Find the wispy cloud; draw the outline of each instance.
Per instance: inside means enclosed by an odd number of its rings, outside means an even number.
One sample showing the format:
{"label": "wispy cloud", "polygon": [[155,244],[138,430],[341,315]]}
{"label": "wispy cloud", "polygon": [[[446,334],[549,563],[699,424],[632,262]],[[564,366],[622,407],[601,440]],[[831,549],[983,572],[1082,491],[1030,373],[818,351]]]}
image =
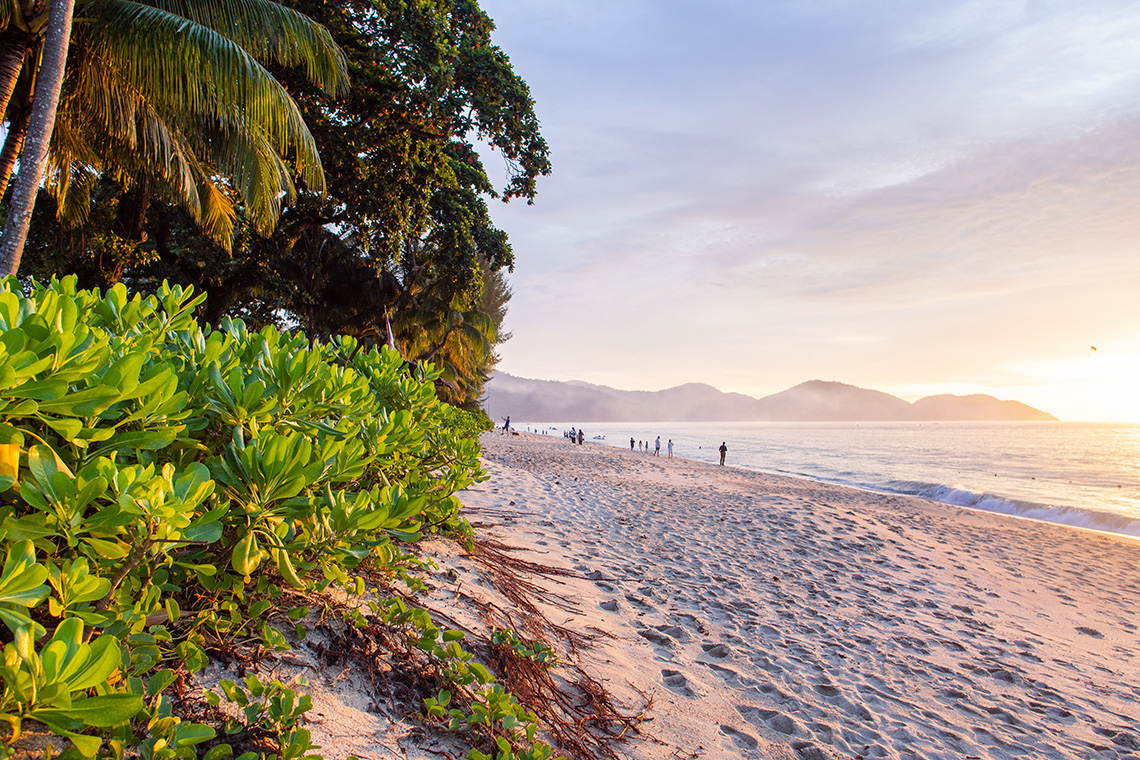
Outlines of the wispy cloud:
{"label": "wispy cloud", "polygon": [[1129,2],[877,1],[553,3],[494,0],[483,3],[500,27],[497,39],[532,86],[556,166],[534,206],[495,208],[496,218],[510,234],[519,258],[503,369],[534,377],[585,379],[651,389],[698,379],[745,392],[772,391],[815,375],[868,384],[1009,383],[1011,366],[1053,361],[1108,324],[1114,334],[1140,334],[1135,246],[1140,237],[1140,156],[1140,7]]}

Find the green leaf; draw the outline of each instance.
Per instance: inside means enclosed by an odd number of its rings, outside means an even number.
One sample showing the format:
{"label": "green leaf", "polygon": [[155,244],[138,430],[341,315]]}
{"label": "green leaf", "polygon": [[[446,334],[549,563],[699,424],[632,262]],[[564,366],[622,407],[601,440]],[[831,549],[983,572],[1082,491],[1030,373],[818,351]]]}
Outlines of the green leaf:
{"label": "green leaf", "polygon": [[180,428],[176,427],[168,427],[158,430],[134,431],[115,435],[106,446],[102,447],[95,454],[102,455],[112,451],[145,450],[159,450],[171,445],[176,438]]}
{"label": "green leaf", "polygon": [[479,663],[472,662],[467,665],[472,673],[473,673],[480,684],[486,684],[495,680],[495,679],[488,669]]}
{"label": "green leaf", "polygon": [[119,693],[92,697],[73,701],[69,710],[48,709],[31,711],[29,717],[47,723],[76,720],[85,725],[100,728],[107,728],[117,726],[131,719],[143,709],[144,703],[140,696],[132,694]]}
{"label": "green leaf", "polygon": [[67,383],[61,379],[48,378],[43,380],[29,381],[9,390],[4,391],[3,395],[40,401],[49,401],[57,399],[67,394]]}
{"label": "green leaf", "polygon": [[34,547],[30,540],[22,540],[10,546],[0,579],[0,603],[14,604],[30,608],[42,601],[50,592],[50,588],[44,582],[48,576],[46,568],[36,562]]}
{"label": "green leaf", "polygon": [[251,575],[260,563],[260,550],[254,533],[250,531],[237,542],[232,553],[232,563],[236,571],[244,576]]}
{"label": "green leaf", "polygon": [[52,448],[45,445],[36,445],[29,449],[27,455],[29,469],[40,485],[46,489],[54,496],[54,492],[51,491],[52,483],[52,477],[59,472],[70,478],[74,476]]}
{"label": "green leaf", "polygon": [[118,639],[109,635],[103,635],[96,639],[89,645],[81,645],[79,651],[87,650],[86,663],[80,663],[80,658],[76,657],[73,661],[78,667],[70,663],[61,670],[61,679],[66,682],[72,691],[83,691],[105,682],[119,668],[121,661],[121,651]]}
{"label": "green leaf", "polygon": [[120,399],[120,393],[114,389],[102,386],[98,386],[69,394],[57,399],[43,400],[39,402],[39,413],[57,414],[78,417],[92,417],[100,414],[109,408]]}
{"label": "green leaf", "polygon": [[208,740],[213,739],[216,735],[216,730],[206,724],[180,724],[174,733],[174,744],[178,747],[186,747],[195,745]]}
{"label": "green leaf", "polygon": [[83,428],[83,424],[80,420],[72,418],[64,418],[48,417],[43,420],[48,426],[66,440],[72,440],[78,437]]}
{"label": "green leaf", "polygon": [[[85,758],[94,758],[102,744],[102,737],[84,735],[68,731],[60,731],[59,733],[71,741],[80,755]],[[43,719],[46,723],[48,719]]]}

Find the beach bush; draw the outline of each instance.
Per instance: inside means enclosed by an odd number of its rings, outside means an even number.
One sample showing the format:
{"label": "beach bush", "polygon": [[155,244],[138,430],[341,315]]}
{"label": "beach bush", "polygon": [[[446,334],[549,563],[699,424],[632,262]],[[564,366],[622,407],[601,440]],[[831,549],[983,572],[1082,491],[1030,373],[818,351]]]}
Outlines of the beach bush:
{"label": "beach bush", "polygon": [[[23,286],[12,277],[0,282],[0,544],[5,561],[0,577],[0,636],[3,642],[1,717],[11,728],[4,745],[10,749],[29,720],[70,741],[69,757],[190,758],[203,746],[209,760],[233,754],[231,743],[218,743],[216,728],[180,716],[172,685],[207,665],[207,652],[254,642],[271,650],[290,647],[279,626],[304,637],[297,597],[334,587],[363,592],[356,568],[400,579],[415,563],[404,547],[427,533],[470,531],[454,493],[483,478],[476,435],[489,421],[438,402],[431,366],[409,368],[395,351],[364,347],[349,336],[319,344],[272,327],[251,333],[240,320],[223,320],[217,331],[202,330],[193,317],[204,296],[164,284],[155,294],[130,296],[121,284],[107,291],[79,290],[71,277]],[[312,757],[309,736],[297,723],[309,699],[278,683],[225,682],[211,700],[236,705],[241,718],[227,722],[223,734],[270,734],[277,758]],[[422,644],[459,683],[478,683],[477,703],[510,729],[522,714],[494,685],[492,675],[458,648],[452,635],[405,608]]]}

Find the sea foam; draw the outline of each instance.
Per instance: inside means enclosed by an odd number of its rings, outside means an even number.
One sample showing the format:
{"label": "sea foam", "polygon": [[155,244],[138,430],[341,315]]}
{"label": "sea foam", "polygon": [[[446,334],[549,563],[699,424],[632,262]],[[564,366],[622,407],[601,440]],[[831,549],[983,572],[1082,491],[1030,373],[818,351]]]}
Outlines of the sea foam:
{"label": "sea foam", "polygon": [[949,485],[908,481],[892,481],[885,490],[900,494],[916,496],[940,503],[1087,529],[1140,537],[1140,520],[1116,513],[1065,506],[1059,506],[1013,499],[988,493],[979,493],[966,489]]}

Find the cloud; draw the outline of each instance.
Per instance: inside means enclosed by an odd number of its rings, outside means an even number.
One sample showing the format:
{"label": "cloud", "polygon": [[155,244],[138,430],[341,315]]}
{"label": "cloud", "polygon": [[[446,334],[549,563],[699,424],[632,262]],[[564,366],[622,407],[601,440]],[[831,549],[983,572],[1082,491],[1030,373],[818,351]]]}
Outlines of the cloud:
{"label": "cloud", "polygon": [[821,2],[653,2],[555,4],[494,0],[484,4],[501,28],[497,38],[533,87],[555,162],[555,175],[542,181],[536,207],[495,207],[494,216],[510,234],[518,261],[503,369],[516,374],[651,388],[697,379],[747,392],[813,377],[919,383],[1009,381],[1011,363],[1057,354],[1102,323],[1140,335],[1134,250],[1140,227],[1134,208],[1140,193],[1140,46],[1140,9],[1127,2]]}

